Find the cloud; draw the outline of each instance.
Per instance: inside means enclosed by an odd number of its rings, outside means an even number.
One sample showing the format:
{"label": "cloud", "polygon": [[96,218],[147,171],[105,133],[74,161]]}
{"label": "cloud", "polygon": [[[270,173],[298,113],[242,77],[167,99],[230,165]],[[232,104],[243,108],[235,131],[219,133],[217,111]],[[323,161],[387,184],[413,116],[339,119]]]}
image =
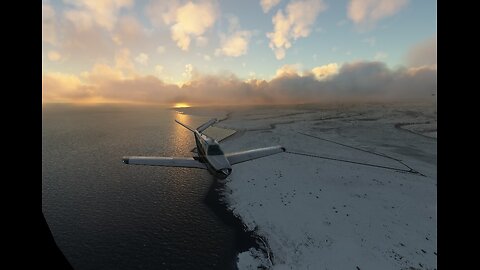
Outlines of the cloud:
{"label": "cloud", "polygon": [[85,78],[91,82],[98,83],[102,83],[110,81],[121,80],[125,79],[123,72],[119,69],[110,66],[105,64],[95,64],[91,72],[87,72],[82,74],[82,77]]}
{"label": "cloud", "polygon": [[56,23],[56,16],[55,11],[51,5],[44,3],[42,3],[42,41],[48,43],[52,45],[56,45],[57,44]]}
{"label": "cloud", "polygon": [[272,19],[274,27],[274,32],[267,33],[267,36],[270,40],[269,46],[274,52],[277,59],[279,60],[284,58],[286,50],[292,46],[292,39],[295,40],[309,36],[311,28],[315,21],[318,14],[326,9],[326,6],[322,0],[299,0],[290,2],[285,9],[285,13],[280,9]]}
{"label": "cloud", "polygon": [[228,34],[220,33],[220,43],[221,47],[215,50],[215,55],[218,56],[222,55],[234,57],[238,57],[247,53],[248,49],[248,45],[250,41],[252,35],[252,31],[243,30],[241,29],[238,17],[228,14],[224,16],[227,18],[229,26],[228,27]]}
{"label": "cloud", "polygon": [[317,80],[319,80],[327,78],[338,73],[339,69],[339,67],[337,63],[332,63],[325,65],[316,67],[312,69],[312,72],[315,76]]}
{"label": "cloud", "polygon": [[238,57],[247,53],[249,41],[251,36],[251,31],[237,31],[228,36],[221,35],[221,47],[218,53],[227,56]]}
{"label": "cloud", "polygon": [[151,0],[145,7],[145,13],[152,24],[157,27],[161,27],[172,23],[176,15],[176,11],[180,6],[178,1],[174,0],[167,1],[161,0]]}
{"label": "cloud", "polygon": [[145,53],[140,53],[135,59],[136,62],[146,66],[147,65],[148,65],[149,56]]}
{"label": "cloud", "polygon": [[406,56],[406,62],[408,66],[412,67],[429,66],[436,67],[437,63],[437,40],[436,35],[423,41],[413,46],[408,52]]}
{"label": "cloud", "polygon": [[284,77],[293,76],[291,75],[297,76],[299,75],[299,71],[301,67],[301,65],[297,63],[298,64],[286,64],[281,67],[278,69],[277,69],[275,77],[277,78],[280,77]]}
{"label": "cloud", "polygon": [[76,26],[77,30],[84,31],[89,29],[94,23],[99,26],[108,30],[112,30],[117,20],[118,14],[122,8],[130,8],[133,4],[133,0],[67,0],[66,3],[75,6],[75,9],[65,11],[64,16]]}
{"label": "cloud", "polygon": [[42,96],[44,101],[53,102],[71,102],[75,100],[80,100],[88,97],[92,95],[91,87],[87,84],[83,83],[77,76],[69,74],[57,73],[48,73],[43,76],[42,83]]}
{"label": "cloud", "polygon": [[67,21],[66,23],[62,25],[63,31],[62,39],[59,43],[58,46],[65,55],[68,55],[71,62],[78,62],[93,61],[99,58],[109,58],[113,56],[112,43],[112,39],[110,35],[106,34],[104,30],[98,27],[91,27],[82,31],[78,31],[75,26]]}
{"label": "cloud", "polygon": [[56,14],[52,7],[47,4],[43,4],[44,14],[44,41],[54,45],[56,51],[62,52],[62,58],[78,66],[91,65],[102,59],[113,59],[116,47],[129,47],[144,51],[149,50],[151,46],[149,40],[149,32],[137,18],[132,15],[133,0],[81,0],[77,1],[73,0],[63,0],[64,4],[61,9],[56,6],[58,14]]}
{"label": "cloud", "polygon": [[260,0],[260,4],[262,8],[264,13],[266,13],[272,8],[278,4],[279,4],[281,0]]}
{"label": "cloud", "polygon": [[76,30],[80,32],[84,32],[89,30],[93,27],[94,23],[93,17],[91,13],[87,11],[74,10],[64,11],[64,17],[74,25]]}
{"label": "cloud", "polygon": [[431,101],[431,94],[436,92],[436,70],[425,68],[415,72],[404,68],[393,70],[388,69],[384,63],[378,62],[355,62],[345,64],[339,69],[337,73],[323,80],[318,80],[313,76],[308,74],[301,76],[284,76],[276,78],[268,83],[269,87],[275,94],[277,99],[288,100],[295,102],[364,102],[397,101]]}
{"label": "cloud", "polygon": [[[121,9],[130,7],[132,1],[109,0],[93,1],[86,0],[78,1],[69,1],[66,3],[70,4],[63,13],[62,21],[59,21],[58,26],[61,27],[61,40],[58,45],[71,62],[94,62],[100,58],[108,58],[113,56],[112,46],[132,46],[144,41],[146,36],[143,26],[133,16],[124,16],[117,18]],[[104,11],[101,9],[110,9]],[[101,17],[105,14],[105,18]]]}
{"label": "cloud", "polygon": [[338,64],[332,63],[325,65],[315,67],[310,70],[304,70],[301,72],[302,65],[297,63],[298,64],[288,64],[284,65],[278,69],[277,68],[276,74],[274,78],[289,77],[306,77],[313,76],[317,80],[323,80],[337,74],[339,70]]}
{"label": "cloud", "polygon": [[117,50],[115,54],[115,68],[125,71],[127,71],[127,73],[133,73],[134,71],[134,64],[131,60],[130,53],[129,49],[125,48],[124,48]]}
{"label": "cloud", "polygon": [[110,100],[132,102],[170,104],[174,102],[184,102],[207,105],[221,103],[226,105],[239,104],[266,104],[328,102],[355,102],[434,101],[431,94],[436,92],[437,84],[437,74],[436,69],[425,67],[389,69],[383,62],[362,62],[344,63],[335,73],[335,64],[330,64],[299,74],[298,67],[294,65],[286,66],[276,77],[269,81],[251,78],[245,81],[228,72],[213,75],[205,74],[200,74],[190,65],[186,65],[184,77],[191,77],[189,82],[181,86],[166,83],[155,76],[137,76],[128,78],[114,68],[101,64],[95,65],[92,71],[79,78],[73,75],[53,74],[47,73],[44,78],[43,85],[44,101],[49,102],[60,101],[64,102],[95,98],[101,100]]}
{"label": "cloud", "polygon": [[166,4],[161,1],[157,1],[150,4],[150,12],[147,8],[147,13],[153,25],[158,25],[161,23],[158,17],[161,17],[163,23],[170,26],[171,38],[176,42],[177,46],[183,50],[187,51],[190,46],[192,38],[200,38],[200,46],[202,43],[203,34],[212,27],[217,18],[217,12],[216,8],[212,2],[203,1],[198,3],[188,2],[183,5],[178,4],[178,2],[173,1],[166,5]]}
{"label": "cloud", "polygon": [[182,74],[182,75],[185,79],[185,82],[187,82],[191,80],[192,78],[197,76],[197,72],[194,68],[192,64],[186,64],[185,66],[185,70]]}
{"label": "cloud", "polygon": [[54,52],[53,50],[48,52],[47,56],[50,61],[59,61],[61,58],[61,54],[59,52],[55,51]]}
{"label": "cloud", "polygon": [[353,21],[357,25],[361,26],[366,29],[371,28],[376,24],[376,22],[384,18],[394,15],[407,5],[408,0],[350,0],[347,13],[349,19]]}
{"label": "cloud", "polygon": [[89,81],[97,83],[101,81],[116,80],[121,80],[138,76],[135,70],[135,66],[132,60],[130,51],[126,48],[117,49],[114,53],[114,65],[110,66],[103,61],[95,63],[91,71],[86,71],[81,73],[80,78],[89,80]]}
{"label": "cloud", "polygon": [[146,44],[147,33],[142,24],[134,17],[130,15],[126,15],[120,16],[121,12],[131,12],[127,10],[133,7],[133,0],[81,0],[77,1],[71,0],[64,0],[65,4],[63,16],[59,17],[57,26],[60,30],[58,35],[61,39],[56,46],[71,63],[91,64],[100,59],[109,59],[113,58],[115,50],[111,49],[119,46],[126,47],[139,47],[136,45]]}
{"label": "cloud", "polygon": [[143,26],[135,17],[131,16],[121,16],[113,32],[113,38],[114,42],[118,45],[129,46],[133,46],[139,44],[146,43],[147,33]]}

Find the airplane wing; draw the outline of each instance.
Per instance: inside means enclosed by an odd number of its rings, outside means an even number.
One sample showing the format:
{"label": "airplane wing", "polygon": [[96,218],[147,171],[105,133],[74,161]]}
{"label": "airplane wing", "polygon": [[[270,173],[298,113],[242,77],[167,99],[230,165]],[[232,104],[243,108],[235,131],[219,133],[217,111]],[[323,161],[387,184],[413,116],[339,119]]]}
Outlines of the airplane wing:
{"label": "airplane wing", "polygon": [[176,167],[199,168],[203,169],[207,169],[206,165],[192,158],[182,157],[157,157],[135,156],[131,156],[129,157],[125,157],[122,159],[125,164],[157,166]]}
{"label": "airplane wing", "polygon": [[278,153],[285,152],[286,150],[284,147],[280,146],[272,146],[274,147],[269,147],[250,150],[238,152],[227,154],[224,156],[227,158],[231,165],[237,164],[243,162],[259,158],[271,155]]}
{"label": "airplane wing", "polygon": [[217,122],[217,119],[215,118],[213,118],[211,119],[197,128],[197,131],[201,133],[206,129]]}

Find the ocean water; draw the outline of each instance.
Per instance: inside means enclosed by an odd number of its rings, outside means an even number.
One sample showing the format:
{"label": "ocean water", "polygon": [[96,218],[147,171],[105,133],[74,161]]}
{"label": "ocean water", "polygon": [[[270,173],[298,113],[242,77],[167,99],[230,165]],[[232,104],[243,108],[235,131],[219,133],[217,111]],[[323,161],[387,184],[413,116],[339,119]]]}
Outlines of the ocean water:
{"label": "ocean water", "polygon": [[[173,121],[178,119],[194,127],[206,121],[209,117],[198,117],[181,114],[169,109],[149,107],[115,106],[84,107],[61,105],[44,105],[42,117],[42,210],[58,246],[75,269],[232,269],[234,265],[236,239],[234,227],[226,224],[212,209],[212,205],[206,204],[206,196],[215,180],[206,170],[126,165],[120,160],[126,155],[191,156],[190,150],[195,146],[193,134]],[[223,137],[220,130],[216,137]]]}

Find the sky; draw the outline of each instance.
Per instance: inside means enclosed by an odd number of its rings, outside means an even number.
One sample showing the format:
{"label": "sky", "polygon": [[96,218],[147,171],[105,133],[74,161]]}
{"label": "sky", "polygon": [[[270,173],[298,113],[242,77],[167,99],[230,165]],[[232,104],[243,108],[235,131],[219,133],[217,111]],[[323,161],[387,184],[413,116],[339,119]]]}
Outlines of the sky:
{"label": "sky", "polygon": [[390,100],[430,99],[436,92],[436,15],[437,3],[431,0],[228,0],[221,1],[146,0],[43,0],[42,15],[43,102],[94,103],[127,102],[142,104],[160,103],[219,104],[295,103],[319,101],[363,100],[367,101]]}

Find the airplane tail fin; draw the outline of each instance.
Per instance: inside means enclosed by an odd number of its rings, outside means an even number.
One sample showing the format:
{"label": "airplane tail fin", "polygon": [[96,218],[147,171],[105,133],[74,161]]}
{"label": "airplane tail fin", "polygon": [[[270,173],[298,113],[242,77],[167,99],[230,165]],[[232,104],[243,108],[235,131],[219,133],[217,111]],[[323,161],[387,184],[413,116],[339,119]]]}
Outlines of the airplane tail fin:
{"label": "airplane tail fin", "polygon": [[215,118],[213,118],[203,124],[197,128],[197,131],[201,133],[202,132],[209,127],[217,122],[217,119]]}

